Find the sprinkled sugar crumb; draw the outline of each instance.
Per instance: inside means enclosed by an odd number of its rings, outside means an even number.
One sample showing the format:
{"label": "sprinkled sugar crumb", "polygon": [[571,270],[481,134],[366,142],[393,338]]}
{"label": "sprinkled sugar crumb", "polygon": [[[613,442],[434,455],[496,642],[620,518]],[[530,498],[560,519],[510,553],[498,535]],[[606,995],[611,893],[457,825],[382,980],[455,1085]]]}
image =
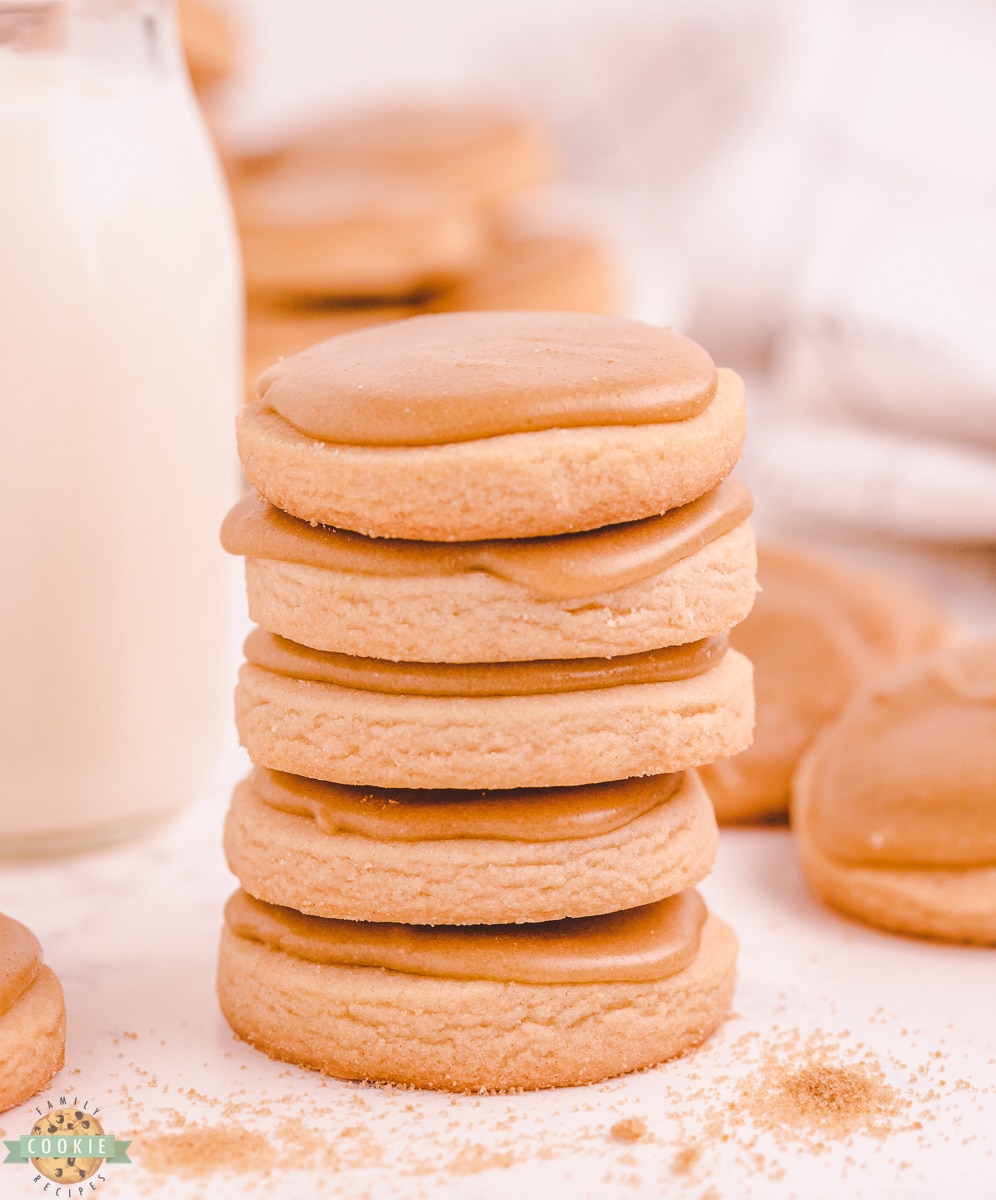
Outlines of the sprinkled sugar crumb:
{"label": "sprinkled sugar crumb", "polygon": [[223,1171],[238,1173],[260,1172],[273,1165],[274,1154],[271,1148],[249,1130],[239,1125],[215,1126],[192,1124],[177,1132],[147,1135],[141,1138],[141,1162],[144,1167],[156,1174],[192,1177]]}
{"label": "sprinkled sugar crumb", "polygon": [[[935,1141],[925,1128],[954,1104],[979,1103],[990,1093],[967,1082],[936,1038],[915,1052],[919,1031],[909,1031],[910,1061],[879,1057],[847,1031],[832,1035],[783,1027],[735,1033],[728,1025],[725,1033],[674,1065],[575,1092],[512,1096],[441,1096],[396,1087],[346,1084],[290,1068],[271,1075],[271,1085],[241,1077],[219,1095],[193,1087],[183,1074],[163,1083],[142,1060],[122,1063],[126,1074],[104,1098],[104,1110],[115,1115],[115,1133],[133,1139],[131,1153],[137,1169],[127,1177],[128,1199],[160,1197],[170,1178],[186,1180],[208,1200],[219,1176],[237,1177],[244,1193],[265,1195],[275,1179],[295,1170],[334,1189],[359,1183],[352,1171],[375,1172],[377,1196],[414,1195],[424,1178],[429,1191],[448,1184],[456,1196],[471,1185],[462,1179],[531,1162],[563,1162],[570,1186],[580,1187],[600,1165],[615,1190],[670,1194],[677,1185],[690,1200],[717,1195],[716,1184],[734,1171],[750,1194],[749,1179],[782,1180],[803,1161],[820,1155],[844,1183],[862,1168],[867,1151],[826,1155],[859,1139],[897,1137],[894,1169],[916,1182],[909,1158]],[[633,1115],[634,1085],[648,1117]]]}
{"label": "sprinkled sugar crumb", "polygon": [[618,1121],[612,1125],[610,1132],[611,1136],[619,1141],[630,1143],[638,1141],[647,1134],[647,1125],[645,1120],[639,1117],[629,1117]]}

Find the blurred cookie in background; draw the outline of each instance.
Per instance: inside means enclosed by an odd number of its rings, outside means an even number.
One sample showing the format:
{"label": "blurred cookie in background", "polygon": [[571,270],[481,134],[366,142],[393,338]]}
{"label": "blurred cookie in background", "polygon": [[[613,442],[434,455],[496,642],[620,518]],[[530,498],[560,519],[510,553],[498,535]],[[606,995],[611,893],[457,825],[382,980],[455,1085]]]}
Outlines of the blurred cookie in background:
{"label": "blurred cookie in background", "polygon": [[620,311],[620,288],[615,267],[606,248],[597,240],[584,234],[549,231],[523,232],[509,229],[502,231],[487,260],[474,273],[432,299],[428,307],[433,311],[525,309],[571,311],[612,314]]}
{"label": "blurred cookie in background", "polygon": [[700,769],[720,822],[746,822],[785,817],[788,808],[792,775],[799,758],[824,724],[838,714],[854,692],[888,666],[940,646],[952,632],[944,614],[929,596],[900,578],[862,569],[791,546],[761,545],[758,549],[758,581],[760,588],[752,613],[730,633],[730,643],[753,660],[755,673],[756,719],[753,745],[745,752]]}
{"label": "blurred cookie in background", "polygon": [[804,754],[793,782],[792,819],[805,876],[815,892],[832,907],[890,931],[959,942],[996,944],[996,639],[961,644],[889,672],[856,695]]}
{"label": "blurred cookie in background", "polygon": [[235,73],[241,62],[241,43],[236,21],[228,8],[210,0],[178,0],[176,11],[182,48],[194,88],[199,93],[205,93]]}
{"label": "blurred cookie in background", "polygon": [[453,187],[472,203],[488,209],[522,192],[549,184],[557,175],[552,147],[539,125],[529,118],[499,105],[470,101],[466,103],[417,101],[411,100],[349,112],[317,124],[258,160],[260,165],[292,164],[299,168],[321,165],[343,171],[358,170],[391,171],[423,176]]}
{"label": "blurred cookie in background", "polygon": [[265,171],[244,173],[233,178],[233,200],[242,241],[247,289],[250,295],[284,299],[391,300],[437,290],[465,276],[486,259],[491,240],[488,222],[458,191],[435,179],[376,169],[343,169],[324,164],[285,162]]}

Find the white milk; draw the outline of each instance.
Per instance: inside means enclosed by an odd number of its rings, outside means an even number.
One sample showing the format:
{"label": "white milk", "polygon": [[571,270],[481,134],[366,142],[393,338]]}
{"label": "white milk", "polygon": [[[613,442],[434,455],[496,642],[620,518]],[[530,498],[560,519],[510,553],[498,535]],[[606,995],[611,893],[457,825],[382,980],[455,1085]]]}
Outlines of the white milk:
{"label": "white milk", "polygon": [[64,50],[24,53],[0,47],[0,686],[0,853],[58,849],[128,834],[186,801],[203,784],[229,722],[224,674],[225,568],[216,531],[237,486],[231,424],[240,390],[242,301],[235,236],[221,174],[185,77],[167,62],[146,70],[102,71]]}

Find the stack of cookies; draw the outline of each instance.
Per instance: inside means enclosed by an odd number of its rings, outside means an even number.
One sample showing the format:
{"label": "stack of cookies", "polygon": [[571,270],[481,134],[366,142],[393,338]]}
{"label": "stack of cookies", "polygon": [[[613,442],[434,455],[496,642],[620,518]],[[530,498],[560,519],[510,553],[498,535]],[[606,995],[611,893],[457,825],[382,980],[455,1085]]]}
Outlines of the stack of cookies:
{"label": "stack of cookies", "polygon": [[623,319],[566,312],[432,314],[341,335],[276,364],[259,379],[259,400],[238,415],[239,455],[255,490],[226,519],[223,544],[245,558],[250,614],[261,626],[250,635],[236,696],[237,728],[256,767],[234,794],[224,836],[229,863],[242,885],[227,907],[218,978],[222,1007],[235,1032],[274,1056],[342,1076],[460,1090],[555,1086],[587,1082],[661,1061],[704,1039],[725,1016],[732,992],[737,940],[693,888],[711,870],[717,837],[713,810],[693,768],[746,747],[752,728],[751,664],[726,645],[726,634],[752,607],[756,566],[748,492],[730,475],[745,431],[742,383],[674,332]]}
{"label": "stack of cookies", "polygon": [[493,105],[420,102],[377,107],[338,116],[259,155],[230,163],[233,199],[242,241],[248,292],[247,371],[250,382],[276,358],[353,328],[427,311],[523,308],[611,312],[617,305],[613,273],[602,245],[586,236],[525,215],[556,174],[548,141],[532,121]]}

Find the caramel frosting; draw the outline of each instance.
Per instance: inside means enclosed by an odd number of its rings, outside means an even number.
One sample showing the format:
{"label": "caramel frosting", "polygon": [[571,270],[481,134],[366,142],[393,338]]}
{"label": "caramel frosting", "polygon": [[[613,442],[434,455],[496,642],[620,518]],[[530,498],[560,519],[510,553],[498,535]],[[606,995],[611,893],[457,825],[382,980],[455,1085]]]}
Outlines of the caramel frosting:
{"label": "caramel frosting", "polygon": [[34,982],[40,973],[42,962],[41,947],[36,937],[22,924],[0,913],[0,1016],[9,1011]]}
{"label": "caramel frosting", "polygon": [[996,639],[986,642],[963,645],[896,673],[857,698],[816,744],[797,778],[797,789],[807,808],[809,834],[828,856],[854,865],[916,867],[970,867],[996,864]]}
{"label": "caramel frosting", "polygon": [[431,926],[361,922],[303,915],[292,909],[264,903],[239,890],[230,899],[225,910],[226,925],[237,936],[258,942],[299,959],[325,965],[379,968],[408,974],[456,980],[486,980],[532,984],[561,984],[659,981],[691,965],[697,955],[707,908],[696,890],[690,889],[661,901],[610,915],[526,924],[478,926]]}
{"label": "caramel frosting", "polygon": [[426,446],[558,428],[675,422],[704,412],[717,392],[717,371],[709,355],[694,342],[670,330],[623,318],[590,314],[547,312],[463,312],[425,315],[339,335],[276,363],[259,377],[258,390],[263,403],[301,433],[323,442],[367,446]]}
{"label": "caramel frosting", "polygon": [[680,773],[639,778],[582,786],[473,791],[364,787],[327,783],[256,767],[247,782],[259,800],[272,809],[313,819],[324,834],[349,833],[384,841],[416,841],[465,838],[533,842],[581,839],[606,834],[624,826],[677,794],[685,777]]}
{"label": "caramel frosting", "polygon": [[278,560],[344,572],[388,576],[450,576],[482,571],[549,600],[579,599],[613,591],[654,576],[697,551],[745,521],[753,510],[750,492],[741,481],[730,476],[716,488],[688,504],[655,517],[580,533],[546,537],[450,543],[378,539],[325,526],[313,526],[289,515],[250,492],[226,516],[221,533],[222,544],[229,553],[252,558]]}
{"label": "caramel frosting", "polygon": [[681,645],[610,658],[462,664],[399,662],[313,650],[256,627],[245,640],[244,651],[248,663],[284,676],[361,690],[402,695],[448,697],[516,696],[558,693],[681,680],[704,673],[719,663],[727,647],[726,634]]}

